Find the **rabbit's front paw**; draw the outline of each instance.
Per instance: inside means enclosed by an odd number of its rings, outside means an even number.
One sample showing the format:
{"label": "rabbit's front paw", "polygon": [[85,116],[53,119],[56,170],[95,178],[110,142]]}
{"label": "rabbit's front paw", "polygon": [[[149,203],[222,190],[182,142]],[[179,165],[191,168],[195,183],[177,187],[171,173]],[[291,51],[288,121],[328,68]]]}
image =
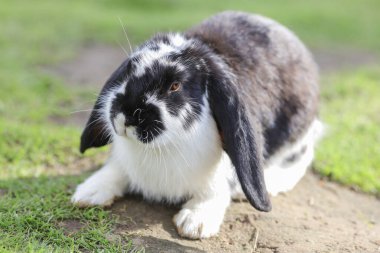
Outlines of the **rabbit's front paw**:
{"label": "rabbit's front paw", "polygon": [[206,210],[200,209],[190,210],[192,209],[182,209],[179,213],[174,216],[173,220],[180,236],[192,239],[196,239],[207,238],[217,234],[223,219],[223,217],[218,217],[218,215],[213,215],[211,209],[210,212],[206,212]]}
{"label": "rabbit's front paw", "polygon": [[123,196],[124,185],[121,184],[110,175],[103,175],[106,173],[96,173],[84,182],[78,186],[74,194],[71,199],[71,202],[80,207],[95,206],[97,205],[102,206],[108,206],[112,204],[115,198]]}

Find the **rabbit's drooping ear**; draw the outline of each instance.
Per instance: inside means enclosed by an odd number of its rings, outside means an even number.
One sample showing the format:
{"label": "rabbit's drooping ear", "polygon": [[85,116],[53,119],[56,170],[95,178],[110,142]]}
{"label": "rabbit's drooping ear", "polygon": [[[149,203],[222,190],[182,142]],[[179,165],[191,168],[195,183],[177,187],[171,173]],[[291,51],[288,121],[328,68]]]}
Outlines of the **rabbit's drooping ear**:
{"label": "rabbit's drooping ear", "polygon": [[224,148],[231,160],[235,168],[242,188],[247,198],[253,207],[261,211],[271,211],[271,205],[265,185],[262,164],[262,155],[258,147],[258,139],[254,127],[250,121],[245,110],[244,104],[240,100],[236,89],[227,78],[218,77],[208,83],[208,93],[210,106],[219,129],[221,131]]}
{"label": "rabbit's drooping ear", "polygon": [[100,147],[108,144],[111,142],[110,135],[105,132],[107,128],[103,113],[104,102],[104,98],[113,88],[121,83],[125,79],[127,72],[131,65],[129,60],[125,60],[121,65],[111,76],[103,87],[91,113],[90,117],[86,125],[81,137],[80,152],[83,153],[89,148],[96,147]]}

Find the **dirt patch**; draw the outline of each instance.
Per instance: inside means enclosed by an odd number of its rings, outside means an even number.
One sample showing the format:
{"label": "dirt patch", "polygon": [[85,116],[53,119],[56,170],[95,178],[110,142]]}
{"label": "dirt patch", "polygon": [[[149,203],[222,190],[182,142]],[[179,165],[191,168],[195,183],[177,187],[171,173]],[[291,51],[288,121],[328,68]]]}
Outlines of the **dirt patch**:
{"label": "dirt patch", "polygon": [[69,113],[66,115],[51,115],[48,117],[48,121],[54,124],[58,125],[73,126],[78,127],[82,129],[84,128],[90,115],[90,108],[92,109],[94,102],[95,104],[95,99],[92,104],[88,106],[88,110],[84,111],[82,110],[75,112]]}
{"label": "dirt patch", "polygon": [[76,58],[67,61],[55,66],[51,66],[43,68],[44,71],[55,75],[61,78],[65,84],[72,86],[78,86],[87,87],[98,92],[112,73],[126,58],[126,53],[120,48],[94,44],[83,48],[81,50]]}
{"label": "dirt patch", "polygon": [[61,64],[54,66],[46,66],[41,69],[43,73],[46,73],[57,77],[62,80],[64,84],[70,87],[81,87],[87,89],[95,95],[93,101],[78,101],[78,106],[75,112],[72,112],[66,115],[52,115],[47,119],[51,122],[58,125],[68,125],[83,128],[88,120],[91,110],[100,91],[106,81],[113,72],[126,58],[126,53],[120,48],[94,44],[82,49],[76,58],[61,63]]}
{"label": "dirt patch", "polygon": [[172,216],[180,209],[176,207],[168,207],[164,205],[147,203],[140,198],[128,196],[123,200],[118,201],[111,209],[113,214],[117,215],[119,220],[113,232],[120,235],[126,235],[133,239],[134,244],[144,246],[147,252],[261,252],[265,253],[274,252],[278,253],[289,252],[380,252],[380,202],[373,197],[358,193],[333,183],[321,180],[310,172],[293,191],[272,198],[273,210],[269,213],[261,213],[256,211],[246,202],[234,202],[229,208],[220,232],[217,237],[199,241],[187,240],[179,237],[172,222]]}
{"label": "dirt patch", "polygon": [[312,52],[318,64],[322,74],[327,74],[332,73],[338,71],[344,71],[353,70],[358,68],[380,64],[380,60],[379,55],[372,52],[356,49],[350,49],[352,50],[345,49],[335,50],[317,49],[313,49]]}
{"label": "dirt patch", "polygon": [[80,231],[85,225],[81,223],[77,220],[73,219],[69,219],[67,220],[59,221],[58,226],[63,229],[64,233],[69,236],[74,234]]}
{"label": "dirt patch", "polygon": [[96,157],[85,157],[68,159],[65,165],[47,166],[45,169],[48,174],[59,175],[78,175],[87,172],[96,170],[100,168],[106,160],[107,159],[109,155],[107,151],[103,151],[97,153]]}
{"label": "dirt patch", "polygon": [[0,197],[2,197],[6,195],[7,195],[8,191],[9,190],[3,189],[0,188]]}

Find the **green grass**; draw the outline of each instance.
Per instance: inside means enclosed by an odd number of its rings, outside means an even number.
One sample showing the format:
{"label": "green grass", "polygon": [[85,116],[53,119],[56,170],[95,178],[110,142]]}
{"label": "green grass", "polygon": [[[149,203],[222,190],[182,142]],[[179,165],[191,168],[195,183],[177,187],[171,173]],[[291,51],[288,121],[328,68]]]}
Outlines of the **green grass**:
{"label": "green grass", "polygon": [[[49,66],[73,57],[85,44],[94,43],[122,44],[127,47],[119,19],[124,23],[131,41],[136,44],[158,31],[173,31],[185,29],[214,13],[227,9],[244,10],[263,14],[272,17],[294,30],[309,46],[324,48],[360,48],[380,53],[380,31],[377,27],[380,22],[380,2],[376,0],[356,0],[314,1],[296,0],[280,1],[274,0],[250,1],[188,0],[184,1],[166,0],[98,1],[80,0],[55,1],[39,0],[34,1],[2,0],[0,10],[0,229],[0,252],[60,252],[102,249],[107,252],[131,249],[127,238],[112,240],[107,237],[115,220],[108,212],[98,208],[82,210],[73,207],[68,201],[74,187],[83,177],[58,176],[57,166],[66,167],[81,158],[78,151],[80,129],[72,126],[59,125],[52,119],[58,117],[68,117],[71,112],[83,109],[83,104],[90,106],[95,98],[91,91],[78,87],[64,87],[60,80],[40,70],[45,66]],[[324,80],[322,117],[330,125],[330,130],[318,151],[316,167],[320,172],[344,183],[355,185],[368,192],[379,192],[379,114],[376,108],[380,108],[375,93],[379,94],[378,84],[380,70],[335,75]],[[81,230],[69,235],[58,224],[66,220],[75,220],[85,224]],[[86,156],[93,158],[94,151]]]}
{"label": "green grass", "polygon": [[343,73],[325,78],[325,84],[322,90],[322,119],[327,123],[327,130],[324,140],[320,143],[315,164],[316,170],[332,179],[345,184],[354,186],[366,192],[380,194],[380,84],[380,68],[360,71],[352,73]]}
{"label": "green grass", "polygon": [[[9,250],[13,252],[76,252],[83,250],[91,251],[122,252],[127,252],[134,249],[127,238],[121,236],[115,237],[111,240],[109,238],[114,220],[110,218],[109,212],[98,208],[79,209],[73,206],[69,201],[69,194],[73,188],[84,177],[62,176],[60,177],[46,177],[0,181],[0,189],[6,189],[5,195],[0,198],[0,249]],[[64,224],[68,221],[80,224],[74,229],[69,229]]]}

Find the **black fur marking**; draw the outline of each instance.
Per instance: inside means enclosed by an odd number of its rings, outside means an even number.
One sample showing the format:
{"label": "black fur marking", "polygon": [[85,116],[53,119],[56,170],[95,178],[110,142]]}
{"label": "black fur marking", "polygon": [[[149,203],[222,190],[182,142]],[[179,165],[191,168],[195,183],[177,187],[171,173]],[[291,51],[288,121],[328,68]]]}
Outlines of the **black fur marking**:
{"label": "black fur marking", "polygon": [[156,37],[157,41],[160,41],[167,45],[170,45],[170,41],[168,35],[166,34],[158,34]]}
{"label": "black fur marking", "polygon": [[126,70],[126,75],[128,75],[134,71],[135,69],[134,60],[133,59],[129,60],[126,66],[125,72]]}
{"label": "black fur marking", "polygon": [[144,120],[137,126],[136,130],[139,140],[144,143],[148,143],[152,141],[164,131],[165,131],[165,126],[163,125],[159,109],[155,106],[151,105],[147,105],[145,110],[143,110],[140,117]]}
{"label": "black fur marking", "polygon": [[[231,96],[236,96],[226,87],[221,87],[215,84],[210,87],[210,102],[215,118],[223,132],[223,137],[225,149],[236,169],[237,174],[243,190],[250,203],[257,209],[261,211],[267,211],[271,210],[271,204],[266,190],[262,168],[262,163],[258,149],[255,136],[251,128],[250,122],[245,114],[243,106],[237,101],[233,104],[228,102]],[[213,87],[214,85],[220,87]]]}
{"label": "black fur marking", "polygon": [[291,135],[292,135],[291,130],[291,121],[293,116],[296,115],[299,109],[300,105],[297,98],[295,98],[290,100],[282,103],[285,105],[279,107],[279,109],[276,114],[275,121],[272,125],[267,127],[264,132],[265,144],[265,158],[267,158],[274,154],[281,146],[288,142]]}
{"label": "black fur marking", "polygon": [[127,66],[132,65],[128,59],[121,64],[121,65],[111,76],[106,83],[102,89],[98,98],[96,102],[93,110],[83,132],[81,136],[80,152],[83,153],[89,148],[94,147],[100,147],[106,145],[111,142],[111,139],[107,132],[106,122],[103,121],[102,116],[99,111],[102,107],[102,97],[115,87],[119,85],[126,77],[129,74],[128,69],[132,68]]}
{"label": "black fur marking", "polygon": [[262,167],[262,155],[259,148],[258,138],[246,114],[246,110],[240,100],[237,92],[235,88],[230,82],[228,78],[210,61],[207,65],[211,67],[210,80],[208,85],[210,106],[213,112],[214,116],[219,128],[223,134],[224,148],[231,160],[235,168],[244,193],[252,206],[261,211],[271,211],[271,204],[266,189]]}
{"label": "black fur marking", "polygon": [[[202,55],[203,57],[204,52],[198,50],[196,46],[193,45],[184,49],[179,53],[173,53],[169,55],[169,59],[176,62],[180,62],[184,66],[186,66],[186,80],[183,84],[183,91],[187,96],[186,102],[190,104],[191,109],[191,113],[188,113],[185,119],[184,128],[187,129],[198,119],[199,119],[202,112],[202,107],[204,104],[203,100],[203,96],[205,93],[205,83],[207,80],[207,69],[203,62]],[[194,41],[195,44],[200,42]]]}
{"label": "black fur marking", "polygon": [[127,83],[126,86],[125,94],[117,94],[115,99],[112,102],[110,117],[112,123],[118,113],[123,113],[127,121],[126,125],[136,127],[137,138],[144,143],[148,143],[150,142],[164,131],[165,127],[162,122],[162,118],[159,109],[154,105],[145,103],[146,95],[151,94],[156,91],[156,85],[157,83],[153,76],[147,76],[145,75],[140,78],[130,78]]}
{"label": "black fur marking", "polygon": [[282,163],[282,164],[285,168],[286,166],[295,162],[301,158],[305,153],[307,149],[307,146],[303,146],[299,151],[294,153],[287,157],[286,157]]}
{"label": "black fur marking", "polygon": [[132,126],[136,128],[137,138],[138,136],[139,140],[145,143],[149,143],[151,141],[165,130],[165,127],[162,122],[162,118],[159,109],[155,105],[149,104],[145,104],[143,101],[142,96],[136,96],[141,98],[139,99],[134,99],[134,95],[131,95],[131,91],[129,88],[127,95],[118,94],[112,103],[110,120],[113,124],[115,118],[118,113],[122,113],[126,119],[125,126]]}

